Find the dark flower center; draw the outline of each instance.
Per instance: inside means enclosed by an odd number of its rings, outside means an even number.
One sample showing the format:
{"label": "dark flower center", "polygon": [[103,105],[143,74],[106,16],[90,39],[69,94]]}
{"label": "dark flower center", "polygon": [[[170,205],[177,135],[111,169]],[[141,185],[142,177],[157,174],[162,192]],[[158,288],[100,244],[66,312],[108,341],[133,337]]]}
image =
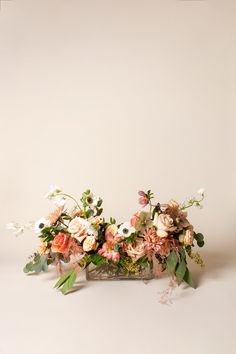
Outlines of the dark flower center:
{"label": "dark flower center", "polygon": [[39,226],[40,229],[44,228],[44,223],[40,223]]}
{"label": "dark flower center", "polygon": [[128,234],[129,230],[126,228],[124,228],[123,231],[124,234]]}
{"label": "dark flower center", "polygon": [[89,198],[88,196],[87,201],[90,205],[93,201],[94,200],[90,197]]}

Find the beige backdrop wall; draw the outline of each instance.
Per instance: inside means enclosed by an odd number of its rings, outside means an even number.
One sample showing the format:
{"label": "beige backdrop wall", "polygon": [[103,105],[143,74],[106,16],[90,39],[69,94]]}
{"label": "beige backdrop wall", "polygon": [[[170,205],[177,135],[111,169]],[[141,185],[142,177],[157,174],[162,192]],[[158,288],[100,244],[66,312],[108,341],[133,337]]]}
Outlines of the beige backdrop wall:
{"label": "beige backdrop wall", "polygon": [[23,222],[39,218],[50,210],[50,204],[42,198],[51,183],[56,183],[66,191],[79,195],[88,186],[104,198],[105,216],[114,216],[120,221],[128,218],[137,209],[137,190],[152,188],[159,201],[165,201],[173,197],[180,201],[192,194],[201,187],[205,187],[207,197],[204,209],[191,211],[191,219],[207,237],[207,245],[203,255],[209,256],[217,250],[219,259],[214,264],[221,266],[220,259],[227,256],[235,245],[235,176],[235,148],[236,30],[236,2],[232,0],[181,1],[175,0],[76,0],[21,0],[17,1],[2,1],[0,16],[0,146],[1,244],[0,251],[1,263],[5,265],[17,262],[20,269],[29,254],[34,250],[38,240],[30,233],[16,238],[5,230],[5,224],[13,220]]}

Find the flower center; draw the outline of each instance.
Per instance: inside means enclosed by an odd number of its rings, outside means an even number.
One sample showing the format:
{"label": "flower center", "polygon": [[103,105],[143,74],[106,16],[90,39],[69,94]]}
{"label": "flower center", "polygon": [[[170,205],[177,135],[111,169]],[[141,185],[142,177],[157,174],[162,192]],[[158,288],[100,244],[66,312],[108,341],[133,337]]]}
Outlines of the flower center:
{"label": "flower center", "polygon": [[123,231],[124,234],[128,234],[129,230],[126,228],[124,228]]}
{"label": "flower center", "polygon": [[40,230],[41,229],[44,227],[44,223],[40,223],[39,226]]}

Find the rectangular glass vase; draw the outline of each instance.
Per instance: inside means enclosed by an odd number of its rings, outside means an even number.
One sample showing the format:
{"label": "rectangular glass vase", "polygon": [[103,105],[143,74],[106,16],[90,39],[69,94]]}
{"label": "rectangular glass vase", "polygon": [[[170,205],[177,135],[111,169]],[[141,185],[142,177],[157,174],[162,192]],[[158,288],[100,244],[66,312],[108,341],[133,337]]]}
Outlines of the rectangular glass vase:
{"label": "rectangular glass vase", "polygon": [[98,266],[96,266],[92,264],[90,264],[86,269],[86,276],[87,280],[148,280],[153,279],[153,273],[151,268],[149,265],[136,272],[132,271],[127,271],[129,270],[119,267],[119,268],[116,266],[112,264],[105,264]]}

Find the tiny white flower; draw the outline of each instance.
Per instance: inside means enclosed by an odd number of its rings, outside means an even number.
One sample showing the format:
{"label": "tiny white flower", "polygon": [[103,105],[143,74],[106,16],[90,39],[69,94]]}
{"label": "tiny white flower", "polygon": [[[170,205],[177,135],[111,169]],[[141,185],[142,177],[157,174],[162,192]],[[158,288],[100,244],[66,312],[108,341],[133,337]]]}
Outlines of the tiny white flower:
{"label": "tiny white flower", "polygon": [[205,191],[205,190],[206,189],[203,188],[199,189],[197,193],[201,195],[204,195]]}
{"label": "tiny white flower", "polygon": [[45,196],[45,198],[50,199],[54,198],[56,195],[62,191],[61,188],[56,185],[51,185],[48,192]]}
{"label": "tiny white flower", "polygon": [[40,218],[39,220],[35,222],[34,229],[36,233],[40,233],[44,228],[52,226],[50,225],[50,221],[45,218]]}
{"label": "tiny white flower", "polygon": [[11,222],[7,224],[6,227],[8,230],[12,230],[15,235],[18,236],[18,235],[23,233],[25,230],[25,226],[15,222]]}
{"label": "tiny white flower", "polygon": [[121,224],[118,229],[118,234],[124,237],[128,237],[133,233],[135,232],[135,228],[129,223],[131,222],[126,222],[122,224]]}

